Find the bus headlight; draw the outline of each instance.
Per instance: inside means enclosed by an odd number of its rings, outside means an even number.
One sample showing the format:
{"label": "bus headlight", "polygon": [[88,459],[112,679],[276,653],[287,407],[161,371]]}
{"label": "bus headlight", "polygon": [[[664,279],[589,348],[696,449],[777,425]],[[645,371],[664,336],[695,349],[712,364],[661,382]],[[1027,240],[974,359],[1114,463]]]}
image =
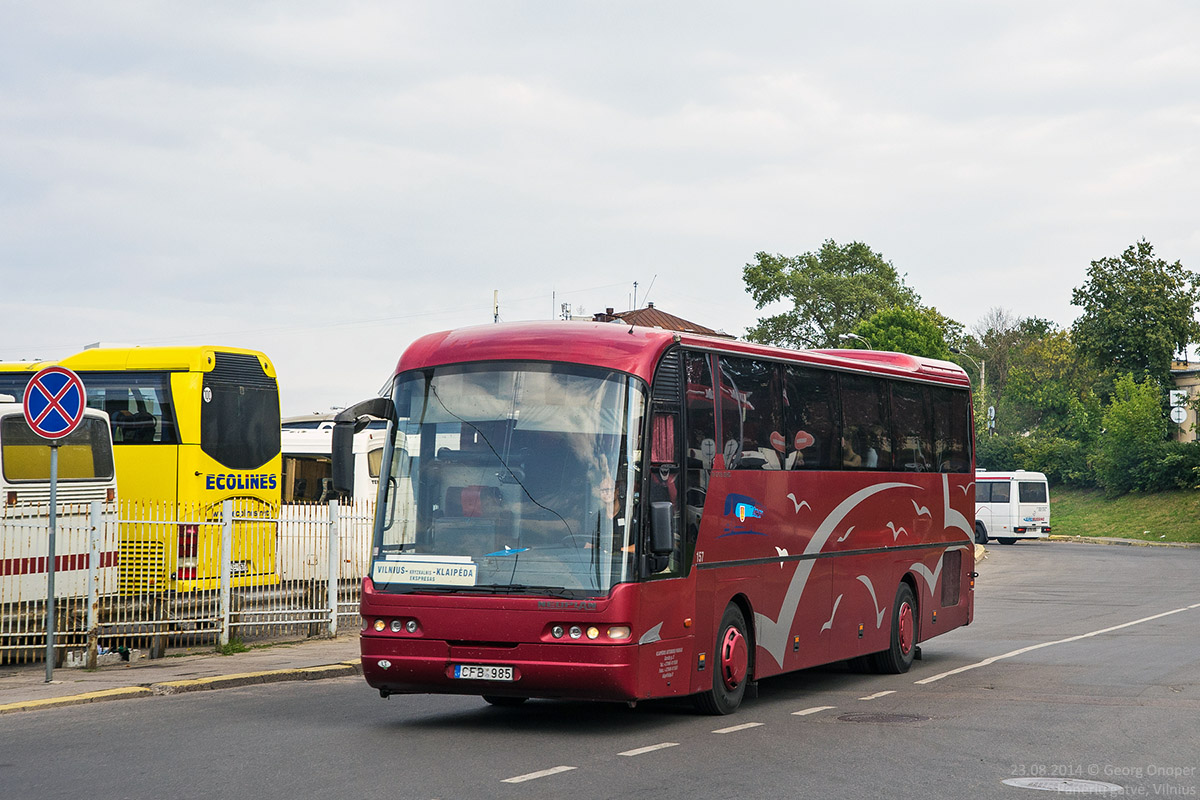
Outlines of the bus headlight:
{"label": "bus headlight", "polygon": [[374,629],[378,632],[383,632],[386,627],[386,622],[382,619],[377,619],[374,623]]}
{"label": "bus headlight", "polygon": [[570,627],[570,628],[568,633],[571,639],[579,639],[583,636],[583,632],[579,625],[574,625]]}
{"label": "bus headlight", "polygon": [[398,619],[394,619],[391,623],[391,630],[396,633],[400,633],[403,628],[403,624],[402,621]]}
{"label": "bus headlight", "polygon": [[411,619],[406,622],[405,627],[406,631],[410,634],[415,634],[418,629],[418,625],[416,620]]}
{"label": "bus headlight", "polygon": [[599,634],[599,629],[594,626],[589,626],[586,632],[587,638],[591,640],[598,638]]}
{"label": "bus headlight", "polygon": [[608,638],[616,640],[628,640],[631,636],[631,628],[628,626],[613,626],[608,628],[607,633]]}
{"label": "bus headlight", "polygon": [[561,639],[565,633],[565,628],[561,625],[554,625],[551,630],[551,635],[556,639]]}

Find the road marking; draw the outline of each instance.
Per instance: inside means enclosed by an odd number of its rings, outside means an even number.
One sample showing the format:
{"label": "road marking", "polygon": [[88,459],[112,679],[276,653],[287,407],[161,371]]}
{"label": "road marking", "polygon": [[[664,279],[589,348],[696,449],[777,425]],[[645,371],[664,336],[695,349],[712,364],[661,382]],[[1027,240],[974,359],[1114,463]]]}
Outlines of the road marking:
{"label": "road marking", "polygon": [[619,753],[620,756],[632,757],[676,746],[680,743],[669,742],[665,742]]}
{"label": "road marking", "polygon": [[817,713],[822,711],[831,710],[837,707],[832,706],[818,706],[791,713],[792,715],[801,716],[805,716]]}
{"label": "road marking", "polygon": [[882,691],[866,696],[857,698],[862,701],[867,701],[875,699],[889,695],[895,693],[895,690],[885,690],[887,691]]}
{"label": "road marking", "polygon": [[1189,606],[1154,615],[1118,625],[1058,640],[1033,645],[988,658],[976,663],[967,665],[917,681],[916,685],[926,685],[950,676],[993,664],[998,661],[1010,658],[1043,648],[1061,644],[1069,643],[1097,636],[1183,612],[1200,608],[1200,602]]}
{"label": "road marking", "polygon": [[764,725],[764,723],[753,722],[711,731],[715,734],[723,734],[736,732],[757,727]]}
{"label": "road marking", "polygon": [[570,766],[559,766],[549,769],[510,778],[502,780],[503,782],[510,783],[520,783],[541,778],[576,769],[576,767]]}

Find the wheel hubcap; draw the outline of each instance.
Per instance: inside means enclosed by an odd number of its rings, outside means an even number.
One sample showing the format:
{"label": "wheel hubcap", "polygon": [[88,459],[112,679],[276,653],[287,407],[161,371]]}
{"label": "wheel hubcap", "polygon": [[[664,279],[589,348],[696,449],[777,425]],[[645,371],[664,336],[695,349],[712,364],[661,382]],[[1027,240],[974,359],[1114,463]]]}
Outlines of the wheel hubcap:
{"label": "wheel hubcap", "polygon": [[906,656],[911,650],[914,643],[914,623],[912,607],[907,602],[900,607],[898,623],[898,632],[899,644],[901,652]]}
{"label": "wheel hubcap", "polygon": [[730,627],[726,632],[721,644],[720,663],[722,678],[727,689],[734,690],[742,683],[746,676],[748,668],[748,645],[745,637],[738,629]]}

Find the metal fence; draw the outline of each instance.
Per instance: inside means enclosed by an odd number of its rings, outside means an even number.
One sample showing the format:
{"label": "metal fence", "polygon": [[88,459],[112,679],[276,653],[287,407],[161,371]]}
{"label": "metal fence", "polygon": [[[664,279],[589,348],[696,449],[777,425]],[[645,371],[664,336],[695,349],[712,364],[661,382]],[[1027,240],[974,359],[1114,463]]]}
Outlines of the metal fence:
{"label": "metal fence", "polygon": [[[56,514],[55,569],[55,654],[60,663],[67,651],[80,652],[88,665],[94,665],[99,653],[139,648],[158,658],[170,647],[331,635],[357,624],[359,592],[369,561],[373,501],[319,504],[289,504],[267,511],[257,502],[226,501],[213,507],[180,507],[142,503],[61,506]],[[0,662],[21,662],[44,658],[49,540],[48,507],[0,510]]]}

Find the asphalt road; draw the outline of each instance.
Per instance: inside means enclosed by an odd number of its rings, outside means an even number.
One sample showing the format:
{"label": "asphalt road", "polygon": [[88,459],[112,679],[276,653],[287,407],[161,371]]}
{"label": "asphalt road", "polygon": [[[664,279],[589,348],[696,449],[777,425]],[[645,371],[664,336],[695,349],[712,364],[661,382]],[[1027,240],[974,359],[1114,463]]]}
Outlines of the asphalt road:
{"label": "asphalt road", "polygon": [[0,718],[0,798],[384,798],[907,798],[1033,798],[1047,793],[1004,783],[1005,779],[1078,790],[1091,780],[1122,788],[1125,797],[1200,797],[1200,551],[1037,542],[993,547],[979,570],[976,623],[925,643],[924,658],[906,675],[876,677],[829,667],[761,682],[759,695],[730,717],[701,717],[686,703],[647,703],[634,707],[532,700],[518,709],[493,709],[476,698],[420,696],[382,700],[358,678],[273,685],[52,710]]}

